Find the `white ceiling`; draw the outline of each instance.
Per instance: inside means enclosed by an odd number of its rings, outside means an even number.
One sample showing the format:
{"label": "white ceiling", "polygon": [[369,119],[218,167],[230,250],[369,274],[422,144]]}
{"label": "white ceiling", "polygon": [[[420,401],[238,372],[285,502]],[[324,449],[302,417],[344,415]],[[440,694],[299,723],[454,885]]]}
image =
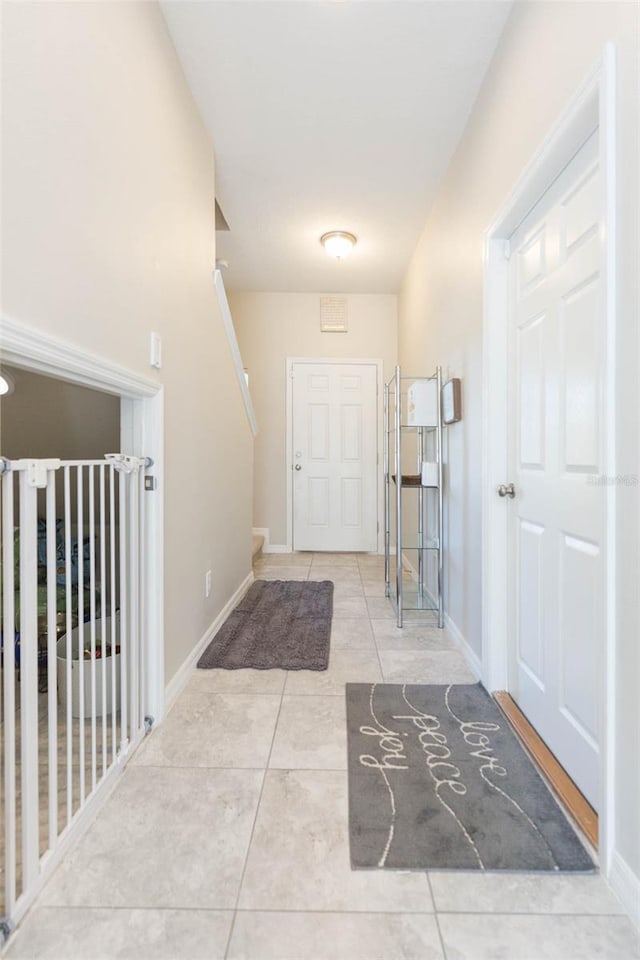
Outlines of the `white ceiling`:
{"label": "white ceiling", "polygon": [[[217,196],[231,231],[217,233],[217,255],[231,263],[224,280],[230,289],[253,291],[396,292],[441,180],[459,140],[512,4],[503,0],[397,0],[342,2],[299,0],[165,0],[163,10],[186,75],[216,149]],[[348,261],[329,260],[319,242],[320,235],[333,228],[355,232],[359,241]]]}

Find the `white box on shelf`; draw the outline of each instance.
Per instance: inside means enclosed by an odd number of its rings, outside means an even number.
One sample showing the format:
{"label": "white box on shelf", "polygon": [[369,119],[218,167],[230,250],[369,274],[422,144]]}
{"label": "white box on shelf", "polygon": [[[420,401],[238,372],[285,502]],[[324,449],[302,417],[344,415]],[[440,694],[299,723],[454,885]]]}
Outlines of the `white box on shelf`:
{"label": "white box on shelf", "polygon": [[439,478],[438,473],[438,463],[430,461],[422,461],[422,467],[421,482],[423,486],[432,487],[438,487],[438,482]]}
{"label": "white box on shelf", "polygon": [[407,425],[412,426],[436,427],[438,423],[438,391],[437,380],[417,380],[407,389]]}

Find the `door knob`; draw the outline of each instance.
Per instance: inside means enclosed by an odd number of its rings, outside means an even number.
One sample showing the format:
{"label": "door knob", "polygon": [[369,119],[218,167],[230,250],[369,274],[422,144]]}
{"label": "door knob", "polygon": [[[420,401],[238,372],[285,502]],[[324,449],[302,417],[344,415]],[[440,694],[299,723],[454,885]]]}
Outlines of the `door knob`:
{"label": "door knob", "polygon": [[299,471],[302,469],[301,464],[295,464],[294,470]]}
{"label": "door knob", "polygon": [[505,497],[515,498],[516,494],[514,485],[512,482],[507,484],[500,484],[497,490],[499,496],[504,498]]}

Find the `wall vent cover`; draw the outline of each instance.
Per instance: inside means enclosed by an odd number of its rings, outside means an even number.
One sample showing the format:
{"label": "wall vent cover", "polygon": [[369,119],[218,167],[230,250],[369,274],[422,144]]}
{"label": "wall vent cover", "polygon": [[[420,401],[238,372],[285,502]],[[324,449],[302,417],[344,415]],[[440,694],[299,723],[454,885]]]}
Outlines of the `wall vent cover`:
{"label": "wall vent cover", "polygon": [[343,296],[320,296],[320,326],[321,332],[348,332],[347,313],[347,298]]}

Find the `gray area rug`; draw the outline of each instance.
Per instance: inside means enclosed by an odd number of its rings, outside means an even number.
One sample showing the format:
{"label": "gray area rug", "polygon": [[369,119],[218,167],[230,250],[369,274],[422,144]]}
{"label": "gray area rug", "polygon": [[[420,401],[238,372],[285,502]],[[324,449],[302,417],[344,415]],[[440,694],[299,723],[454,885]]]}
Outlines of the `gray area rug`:
{"label": "gray area rug", "polygon": [[592,860],[490,696],[481,685],[346,684],[348,740],[350,857],[353,868],[440,869],[538,871],[593,871]]}
{"label": "gray area rug", "polygon": [[198,667],[208,669],[213,668],[240,669],[244,668],[265,669],[277,668],[289,670],[326,670],[329,662],[329,648],[333,603],[333,583],[329,581],[267,581],[257,580],[217,633],[199,660]]}

